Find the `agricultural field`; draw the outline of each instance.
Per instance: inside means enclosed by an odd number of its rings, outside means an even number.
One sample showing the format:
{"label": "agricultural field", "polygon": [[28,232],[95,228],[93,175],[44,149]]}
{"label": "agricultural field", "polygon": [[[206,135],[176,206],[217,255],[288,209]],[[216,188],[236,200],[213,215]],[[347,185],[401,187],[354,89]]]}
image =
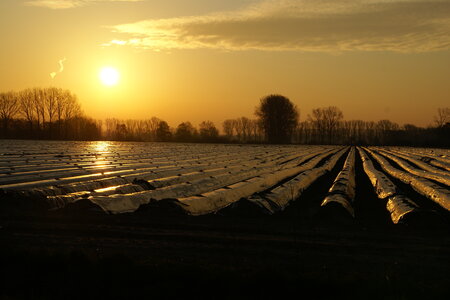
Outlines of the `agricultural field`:
{"label": "agricultural field", "polygon": [[[450,151],[439,149],[414,149],[390,147],[295,146],[195,144],[124,143],[108,142],[38,142],[20,141],[13,143],[3,142],[0,146],[0,188],[5,194],[30,200],[30,206],[34,205],[52,210],[63,209],[79,201],[88,202],[109,214],[117,214],[134,212],[144,205],[148,207],[165,207],[194,216],[219,213],[223,210],[253,209],[271,215],[289,208],[289,204],[296,200],[313,183],[336,168],[340,171],[332,185],[322,187],[328,192],[321,205],[322,209],[333,206],[335,210],[341,208],[354,218],[355,214],[354,204],[356,195],[355,164],[360,163],[380,201],[384,201],[393,223],[406,222],[409,215],[436,214],[436,218],[447,217],[450,209]],[[409,194],[400,187],[397,182],[408,187]]]}
{"label": "agricultural field", "polygon": [[[277,145],[250,145],[99,142],[0,141],[0,241],[14,252],[68,250],[82,248],[84,255],[98,257],[100,249],[104,255],[119,252],[140,261],[151,262],[152,268],[163,265],[169,259],[162,253],[170,253],[177,268],[193,270],[206,276],[217,276],[226,283],[237,273],[236,281],[251,277],[248,270],[260,270],[262,274],[276,272],[286,284],[299,277],[298,268],[302,269],[301,277],[313,287],[326,283],[334,287],[346,287],[352,279],[361,278],[371,283],[360,287],[380,291],[382,296],[409,296],[419,291],[410,287],[414,281],[422,296],[432,290],[436,296],[444,295],[448,285],[450,209],[450,150],[397,147],[373,147]],[[209,266],[199,271],[199,264]]]}

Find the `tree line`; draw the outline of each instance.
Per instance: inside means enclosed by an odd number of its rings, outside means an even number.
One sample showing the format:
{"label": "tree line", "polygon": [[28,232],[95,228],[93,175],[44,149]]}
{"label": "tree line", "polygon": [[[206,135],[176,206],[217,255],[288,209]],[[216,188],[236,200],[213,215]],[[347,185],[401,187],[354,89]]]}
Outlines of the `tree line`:
{"label": "tree line", "polygon": [[172,128],[167,122],[156,117],[140,120],[109,118],[103,121],[93,119],[85,116],[76,96],[68,90],[51,87],[26,89],[18,92],[13,91],[0,93],[0,119],[1,125],[0,138],[82,140],[152,141],[167,142],[211,142],[234,143],[271,143],[324,144],[394,145],[449,147],[450,119],[450,108],[439,108],[434,120],[435,126],[424,128],[410,124],[400,125],[389,120],[381,120],[377,122],[358,120],[344,120],[344,114],[337,106],[314,108],[303,121],[299,120],[298,108],[287,98],[281,95],[269,95],[261,99],[255,110],[255,118],[251,119],[244,116],[223,121],[222,126],[222,134],[213,122],[207,120],[200,123],[197,129],[190,121],[183,122]]}
{"label": "tree line", "polygon": [[41,139],[93,140],[101,138],[101,122],[95,120],[87,117],[83,113],[81,107],[76,96],[69,91],[58,88],[51,87],[49,88],[33,88],[22,90],[18,92],[13,91],[0,93],[0,119],[1,125],[0,138]]}
{"label": "tree line", "polygon": [[167,122],[156,117],[151,117],[150,119],[142,120],[132,120],[134,119],[123,120],[115,118],[109,118],[104,121],[104,138],[108,140],[129,141],[133,141],[180,142],[225,142],[224,138],[219,135],[219,131],[212,121],[205,121],[201,122],[198,129],[188,121],[180,123],[176,128],[171,128]]}

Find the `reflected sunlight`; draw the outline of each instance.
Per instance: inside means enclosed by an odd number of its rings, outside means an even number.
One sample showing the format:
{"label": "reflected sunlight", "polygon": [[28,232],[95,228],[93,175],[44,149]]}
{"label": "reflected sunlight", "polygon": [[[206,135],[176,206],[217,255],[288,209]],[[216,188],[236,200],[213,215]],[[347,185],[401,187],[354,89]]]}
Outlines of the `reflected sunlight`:
{"label": "reflected sunlight", "polygon": [[109,148],[111,145],[111,143],[106,141],[96,141],[98,142],[94,142],[91,144],[92,150],[96,153],[104,154],[106,153],[110,153]]}

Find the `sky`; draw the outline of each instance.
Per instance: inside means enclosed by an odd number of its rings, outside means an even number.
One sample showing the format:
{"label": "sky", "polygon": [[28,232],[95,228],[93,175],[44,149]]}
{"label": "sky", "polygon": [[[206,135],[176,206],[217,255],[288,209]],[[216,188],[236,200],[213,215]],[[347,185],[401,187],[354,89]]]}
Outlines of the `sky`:
{"label": "sky", "polygon": [[[370,121],[388,119],[400,124],[431,125],[438,107],[450,107],[450,1],[418,0],[226,0],[0,0],[0,91],[19,90],[26,88],[55,86],[70,90],[77,95],[86,115],[96,118],[146,119],[155,116],[166,121],[173,127],[186,120],[196,125],[205,120],[212,120],[219,128],[224,120],[244,116],[254,119],[254,111],[261,98],[270,94],[282,94],[296,104],[300,112],[300,121],[304,121],[313,108],[335,106],[343,110],[345,120],[360,119]],[[106,85],[98,78],[103,67],[115,68],[121,77],[116,85]]]}

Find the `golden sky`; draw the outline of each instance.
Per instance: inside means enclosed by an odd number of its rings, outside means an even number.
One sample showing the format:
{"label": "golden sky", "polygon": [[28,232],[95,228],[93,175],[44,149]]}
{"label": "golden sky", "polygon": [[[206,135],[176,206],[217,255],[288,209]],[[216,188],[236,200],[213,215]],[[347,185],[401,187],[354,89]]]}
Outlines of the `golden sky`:
{"label": "golden sky", "polygon": [[[360,119],[376,121],[382,119],[425,126],[431,123],[438,107],[448,107],[450,102],[450,1],[418,0],[226,0],[0,0],[0,92],[38,86],[54,86],[69,89],[77,94],[86,114],[96,118],[148,118],[155,116],[165,120],[173,127],[189,119],[195,126],[204,120],[212,120],[220,128],[223,120],[243,116],[252,117],[260,98],[270,93],[280,93],[291,99],[300,108],[300,119],[304,121],[313,108],[334,105],[342,109],[345,119]],[[107,66],[119,70],[120,80],[117,85],[105,86],[99,79],[100,69]]]}

